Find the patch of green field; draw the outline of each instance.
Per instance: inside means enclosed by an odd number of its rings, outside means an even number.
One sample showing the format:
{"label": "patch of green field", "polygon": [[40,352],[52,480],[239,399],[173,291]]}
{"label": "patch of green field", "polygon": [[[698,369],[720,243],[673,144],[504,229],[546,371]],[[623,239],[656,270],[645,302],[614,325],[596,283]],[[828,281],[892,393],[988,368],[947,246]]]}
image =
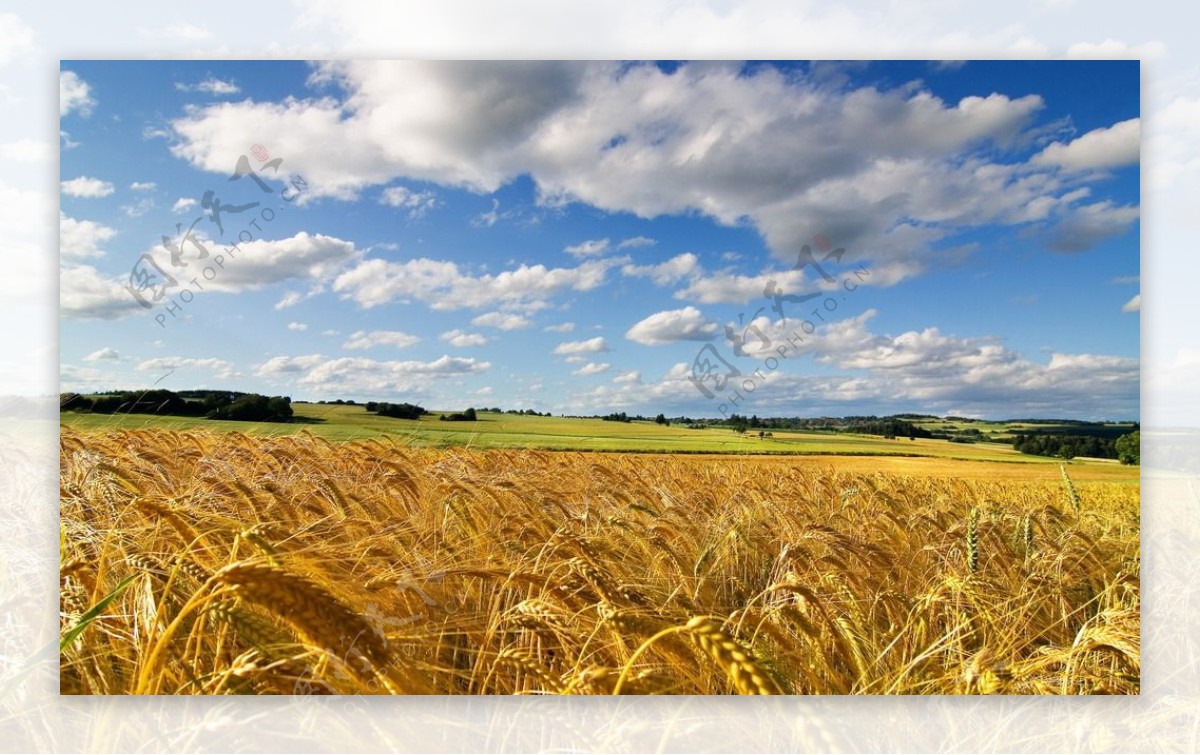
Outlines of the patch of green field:
{"label": "patch of green field", "polygon": [[740,435],[727,428],[690,429],[679,425],[663,426],[648,422],[621,423],[602,420],[482,413],[477,422],[443,422],[434,414],[418,420],[402,420],[370,414],[360,405],[313,404],[294,402],[295,423],[256,423],[145,415],[107,415],[67,412],[62,415],[62,423],[81,430],[152,428],[183,430],[196,428],[264,435],[295,434],[306,430],[326,439],[341,441],[388,435],[419,446],[468,446],[486,448],[530,448],[556,450],[691,453],[778,454],[923,457],[1036,464],[1058,464],[1056,460],[1020,454],[1007,445],[996,443],[961,444],[940,440],[898,438],[891,440],[877,436],[776,431],[773,438],[759,438],[756,431]]}
{"label": "patch of green field", "polygon": [[[1037,432],[1063,434],[1086,434],[1087,430],[1077,426],[1050,421],[1038,422],[991,421],[985,420],[969,421],[956,419],[930,418],[926,419],[910,420],[916,425],[931,432],[953,433],[973,429],[977,430],[990,440],[1003,443],[1011,443],[1015,436],[1021,433]],[[1107,427],[1113,428],[1116,435],[1131,432],[1135,429],[1131,423],[1113,423],[1102,423]]]}

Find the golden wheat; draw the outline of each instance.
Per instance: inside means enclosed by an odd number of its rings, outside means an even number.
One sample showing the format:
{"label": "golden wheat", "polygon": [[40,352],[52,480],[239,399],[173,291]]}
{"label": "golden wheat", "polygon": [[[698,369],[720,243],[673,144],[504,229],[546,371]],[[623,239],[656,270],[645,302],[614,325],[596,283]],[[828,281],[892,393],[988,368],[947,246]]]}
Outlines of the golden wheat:
{"label": "golden wheat", "polygon": [[416,693],[455,694],[754,694],[1137,693],[1140,688],[1138,487],[1037,466],[1039,479],[962,477],[949,462],[930,462],[931,477],[801,466],[786,459],[415,448],[386,439],[333,444],[306,433],[264,439],[233,433],[136,430],[92,433],[62,429],[61,568],[62,622],[61,691],[70,694]]}

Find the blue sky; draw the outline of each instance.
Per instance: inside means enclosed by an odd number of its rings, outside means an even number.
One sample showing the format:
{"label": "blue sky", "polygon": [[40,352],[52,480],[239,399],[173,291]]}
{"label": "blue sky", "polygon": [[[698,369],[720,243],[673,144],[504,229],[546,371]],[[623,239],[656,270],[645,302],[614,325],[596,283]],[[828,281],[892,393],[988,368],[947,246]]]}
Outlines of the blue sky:
{"label": "blue sky", "polygon": [[[493,405],[571,413],[838,415],[912,411],[990,417],[1139,417],[1139,67],[1137,62],[510,64],[66,61],[61,78],[61,389],[222,387],[311,399],[410,400],[438,410]],[[146,309],[126,289],[132,267],[147,253],[178,282]],[[203,261],[185,244],[185,268],[174,267],[161,239],[196,222],[197,237],[213,256]],[[696,366],[702,348],[743,373],[720,388]],[[846,251],[826,266],[834,286],[795,261],[805,243],[821,258],[829,247]],[[821,295],[776,314],[763,290],[772,279],[785,296]],[[200,202],[208,189],[226,206],[259,205],[221,214],[224,237]],[[242,154],[274,191],[265,194],[247,177],[229,180]],[[744,336],[749,324],[757,334],[737,357],[725,330]],[[835,303],[823,323],[806,313],[828,299]],[[223,251],[245,230],[240,251]]]}

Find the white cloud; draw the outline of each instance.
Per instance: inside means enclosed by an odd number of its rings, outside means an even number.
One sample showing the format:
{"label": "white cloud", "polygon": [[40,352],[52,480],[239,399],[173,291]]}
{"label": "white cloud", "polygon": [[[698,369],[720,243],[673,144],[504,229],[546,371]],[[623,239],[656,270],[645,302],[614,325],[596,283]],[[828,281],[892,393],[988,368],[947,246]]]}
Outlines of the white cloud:
{"label": "white cloud", "polygon": [[607,371],[610,367],[610,363],[594,363],[590,362],[579,369],[572,372],[571,374],[577,376],[590,376],[600,374]]}
{"label": "white cloud", "polygon": [[[1139,392],[1139,360],[1116,356],[1052,354],[1048,363],[1035,362],[1007,348],[997,336],[957,337],[933,327],[891,335],[873,334],[868,326],[877,313],[873,309],[856,316],[820,326],[812,335],[801,332],[796,323],[760,318],[751,323],[768,339],[764,342],[756,335],[746,335],[745,351],[760,359],[777,354],[776,348],[794,339],[786,355],[790,358],[811,357],[823,365],[852,373],[819,378],[790,371],[755,397],[761,404],[770,408],[772,399],[785,406],[800,400],[845,402],[870,400],[896,405],[948,411],[951,405],[994,412],[997,405],[1009,407],[1010,412],[1040,414],[1046,416],[1095,411],[1097,399],[1110,407],[1114,416],[1136,412]],[[741,326],[735,326],[735,334],[750,333]],[[807,386],[793,378],[809,378]]]}
{"label": "white cloud", "polygon": [[105,347],[88,354],[83,357],[83,361],[91,362],[94,361],[119,361],[121,358],[118,351],[110,347]]}
{"label": "white cloud", "polygon": [[141,362],[136,366],[139,371],[162,373],[184,371],[189,372],[200,369],[213,372],[218,379],[229,379],[241,377],[234,364],[226,360],[215,358],[167,357],[158,357]]}
{"label": "white cloud", "polygon": [[237,94],[242,90],[234,82],[218,79],[214,77],[210,77],[195,84],[176,83],[175,88],[180,91],[187,92],[195,91],[209,94],[215,96],[227,96]]}
{"label": "white cloud", "polygon": [[817,288],[815,284],[807,279],[803,270],[789,270],[778,272],[768,272],[750,276],[723,271],[693,278],[687,287],[677,292],[674,297],[702,304],[743,304],[764,297],[768,286],[773,280],[777,290],[783,291],[785,295],[800,295],[810,293]]}
{"label": "white cloud", "polygon": [[389,396],[414,396],[425,392],[429,381],[482,373],[490,369],[491,363],[471,358],[444,356],[429,362],[413,360],[401,361],[382,361],[361,357],[326,358],[318,354],[295,357],[275,357],[257,367],[255,374],[261,377],[292,379],[297,386],[323,394]]}
{"label": "white cloud", "polygon": [[622,275],[634,277],[647,277],[658,285],[667,285],[677,281],[700,273],[701,269],[698,259],[694,253],[683,253],[660,264],[640,266],[630,264],[622,267]]}
{"label": "white cloud", "polygon": [[325,361],[325,357],[319,354],[291,357],[274,357],[256,367],[255,374],[261,377],[282,376],[303,373],[317,366]]}
{"label": "white cloud", "polygon": [[103,275],[92,266],[81,265],[63,268],[60,272],[60,291],[59,300],[60,314],[65,318],[87,318],[114,319],[130,315],[143,310],[125,287],[128,281]]}
{"label": "white cloud", "polygon": [[428,212],[439,205],[435,193],[431,191],[415,192],[403,186],[394,186],[386,189],[381,194],[380,203],[388,206],[405,209],[409,219],[418,219],[425,216]]}
{"label": "white cloud", "polygon": [[197,205],[197,200],[190,198],[178,198],[172,207],[172,212],[177,213],[182,213],[187,211]]}
{"label": "white cloud", "polygon": [[1134,222],[1139,218],[1140,210],[1137,206],[1120,206],[1108,201],[1104,201],[1077,207],[1068,212],[1050,229],[1046,244],[1052,250],[1062,252],[1074,252],[1085,251],[1106,240],[1126,233]]}
{"label": "white cloud", "polygon": [[91,114],[91,109],[96,105],[96,101],[91,95],[90,86],[73,71],[63,70],[60,74],[60,117],[65,117],[71,113],[76,112],[85,117]]}
{"label": "white cloud", "polygon": [[681,341],[708,341],[713,339],[718,329],[717,323],[707,320],[698,309],[690,306],[682,309],[658,312],[643,319],[631,327],[625,334],[628,339],[644,345],[659,345]]}
{"label": "white cloud", "polygon": [[652,246],[657,243],[655,239],[643,236],[637,236],[622,240],[617,246],[618,249],[637,248]]}
{"label": "white cloud", "polygon": [[380,346],[389,346],[402,349],[410,347],[420,342],[419,337],[398,331],[358,331],[351,334],[348,340],[342,346],[346,349],[368,349]]}
{"label": "white cloud", "polygon": [[286,325],[288,330],[302,332],[308,330],[308,325],[304,323],[296,322],[290,322]]}
{"label": "white cloud", "polygon": [[[917,82],[891,88],[834,86],[762,66],[749,74],[737,63],[694,63],[666,72],[654,66],[562,62],[474,63],[360,61],[320,65],[313,81],[338,85],[341,95],[301,100],[229,103],[194,109],[174,122],[177,154],[204,169],[222,173],[242,148],[246,132],[286,133],[294,143],[295,167],[307,177],[314,196],[355,197],[362,189],[404,178],[491,192],[520,175],[531,176],[544,207],[580,201],[603,210],[630,212],[642,218],[696,212],[727,225],[751,224],[779,257],[787,258],[818,231],[881,262],[931,253],[935,241],[983,222],[1028,223],[1021,214],[1037,200],[1055,201],[1075,187],[1063,183],[1049,167],[989,162],[1025,138],[1044,103],[1036,94],[1015,98],[996,93],[944,102]],[[478,224],[495,223],[496,202],[491,216],[479,216]],[[345,147],[336,151],[322,148],[332,142]]]}
{"label": "white cloud", "polygon": [[83,176],[64,181],[60,184],[62,193],[70,196],[86,198],[104,198],[114,193],[115,189],[112,183],[91,177]]}
{"label": "white cloud", "polygon": [[1127,313],[1140,311],[1140,293],[1135,295],[1122,306],[1121,311]]}
{"label": "white cloud", "polygon": [[568,342],[564,342],[555,347],[553,353],[560,355],[569,355],[591,353],[598,353],[610,351],[605,338],[599,336],[594,338],[581,341]]}
{"label": "white cloud", "polygon": [[134,191],[152,191],[157,188],[157,184],[154,182],[138,182],[136,181],[131,184],[129,188]]}
{"label": "white cloud", "polygon": [[575,323],[571,322],[565,322],[555,325],[546,326],[543,330],[546,332],[567,333],[572,332],[575,328]]}
{"label": "white cloud", "polygon": [[570,245],[564,248],[565,252],[574,256],[581,257],[594,256],[602,254],[608,250],[610,242],[608,238],[587,240],[574,245]]}
{"label": "white cloud", "polygon": [[339,276],[333,284],[334,290],[368,308],[394,301],[422,301],[435,310],[477,309],[497,306],[508,309],[538,309],[552,296],[567,291],[591,291],[606,280],[607,271],[622,260],[610,259],[587,261],[574,268],[548,268],[543,265],[525,265],[496,274],[472,275],[453,262],[419,258],[400,263],[376,259],[366,260]]}
{"label": "white cloud", "polygon": [[455,329],[443,333],[438,337],[451,345],[460,348],[479,346],[485,345],[489,340],[481,334],[469,333],[460,329]]}
{"label": "white cloud", "polygon": [[116,234],[115,229],[93,221],[74,219],[60,212],[60,253],[63,258],[75,260],[103,256],[104,252],[100,248],[101,244],[112,239]]}
{"label": "white cloud", "polygon": [[[292,237],[275,240],[256,240],[239,244],[240,251],[231,257],[222,245],[207,239],[201,239],[211,255],[207,260],[195,260],[197,254],[189,243],[184,255],[189,271],[194,270],[198,273],[205,266],[215,266],[215,256],[222,256],[219,273],[212,279],[204,283],[206,291],[233,293],[260,289],[268,285],[289,280],[304,280],[321,281],[334,276],[344,265],[360,258],[353,243],[325,235],[301,232]],[[161,247],[150,251],[165,271],[171,269],[169,257]]]}
{"label": "white cloud", "polygon": [[47,161],[52,158],[54,151],[48,141],[27,138],[0,144],[0,158],[13,161],[30,163]]}
{"label": "white cloud", "polygon": [[524,317],[509,313],[491,312],[477,316],[471,320],[471,324],[483,327],[491,327],[506,331],[524,329],[531,326],[532,322]]}
{"label": "white cloud", "polygon": [[1093,130],[1066,144],[1059,142],[1050,145],[1031,160],[1032,164],[1057,166],[1074,171],[1112,168],[1138,163],[1140,158],[1141,131],[1139,117],[1117,123],[1110,127]]}
{"label": "white cloud", "polygon": [[641,382],[641,372],[637,370],[628,370],[619,373],[611,379],[614,384],[636,384]]}
{"label": "white cloud", "polygon": [[303,296],[296,292],[288,292],[274,305],[274,309],[280,310],[294,306],[303,300]]}

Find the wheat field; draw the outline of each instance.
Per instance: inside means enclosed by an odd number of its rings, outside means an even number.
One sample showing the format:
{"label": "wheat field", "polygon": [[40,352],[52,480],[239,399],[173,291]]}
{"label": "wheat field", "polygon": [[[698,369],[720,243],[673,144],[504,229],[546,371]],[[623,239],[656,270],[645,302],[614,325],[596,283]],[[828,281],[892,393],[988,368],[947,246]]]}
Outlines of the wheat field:
{"label": "wheat field", "polygon": [[384,439],[335,443],[307,434],[272,437],[202,431],[138,430],[87,432],[63,428],[61,440],[61,691],[65,694],[1136,694],[1139,690],[1139,487],[1071,479],[1068,468],[1053,482],[848,472],[746,458],[415,448]]}

